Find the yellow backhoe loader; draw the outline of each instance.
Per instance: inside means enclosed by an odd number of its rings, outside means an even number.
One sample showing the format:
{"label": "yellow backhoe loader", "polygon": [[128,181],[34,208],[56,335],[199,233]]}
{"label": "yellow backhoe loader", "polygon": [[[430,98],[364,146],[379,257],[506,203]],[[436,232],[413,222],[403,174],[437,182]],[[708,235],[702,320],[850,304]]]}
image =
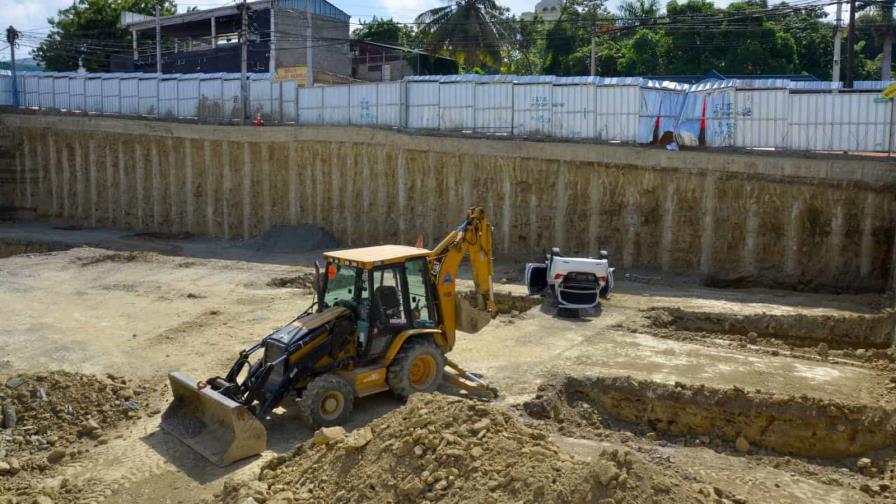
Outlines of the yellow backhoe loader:
{"label": "yellow backhoe loader", "polygon": [[[163,415],[161,426],[220,467],[259,453],[266,448],[266,429],[260,421],[295,391],[301,416],[312,427],[339,425],[349,419],[354,399],[389,390],[403,399],[416,392],[432,392],[444,381],[475,396],[488,399],[496,396],[495,390],[445,357],[454,348],[456,328],[473,333],[490,320],[480,314],[496,315],[492,283],[492,230],[483,208],[470,208],[463,222],[432,250],[393,244],[324,253],[324,275],[317,273],[316,303],[294,320],[241,352],[227,375],[199,382],[178,371],[168,375],[174,399]],[[475,286],[474,308],[456,294],[457,271],[464,256],[469,258]]]}

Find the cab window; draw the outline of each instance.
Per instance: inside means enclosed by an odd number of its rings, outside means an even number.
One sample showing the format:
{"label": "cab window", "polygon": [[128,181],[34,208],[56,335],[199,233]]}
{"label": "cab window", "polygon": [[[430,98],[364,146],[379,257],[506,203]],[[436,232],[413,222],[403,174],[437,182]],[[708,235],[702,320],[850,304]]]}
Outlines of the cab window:
{"label": "cab window", "polygon": [[405,267],[413,322],[415,327],[435,327],[435,312],[430,293],[428,277],[428,263],[425,258],[421,258],[407,261]]}
{"label": "cab window", "polygon": [[332,262],[327,264],[326,274],[327,278],[326,287],[326,291],[324,297],[324,304],[327,306],[333,306],[335,302],[342,300],[354,301],[357,275],[357,268],[338,264]]}

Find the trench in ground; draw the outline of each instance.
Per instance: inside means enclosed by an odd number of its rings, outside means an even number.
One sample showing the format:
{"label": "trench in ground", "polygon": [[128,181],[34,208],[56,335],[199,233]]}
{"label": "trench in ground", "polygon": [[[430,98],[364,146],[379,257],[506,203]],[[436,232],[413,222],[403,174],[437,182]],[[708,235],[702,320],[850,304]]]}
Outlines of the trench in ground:
{"label": "trench in ground", "polygon": [[830,349],[886,349],[893,346],[896,323],[896,317],[893,313],[836,315],[786,314],[738,314],[711,312],[702,312],[668,307],[655,309],[648,312],[647,317],[654,328],[704,334],[745,337],[750,340],[763,339],[774,339],[794,347],[816,347],[823,343]]}
{"label": "trench in ground", "polygon": [[668,437],[701,440],[704,445],[737,444],[739,438],[746,439],[751,450],[816,459],[838,460],[871,455],[884,471],[896,442],[896,409],[874,405],[850,404],[804,396],[797,397],[745,391],[739,388],[723,389],[700,385],[672,384],[622,377],[565,378],[541,385],[536,396],[521,406],[529,417],[566,426],[570,429],[625,431],[642,436],[652,432]]}
{"label": "trench in ground", "polygon": [[51,252],[69,250],[74,246],[56,243],[36,242],[10,239],[0,239],[0,259],[23,254],[38,254]]}

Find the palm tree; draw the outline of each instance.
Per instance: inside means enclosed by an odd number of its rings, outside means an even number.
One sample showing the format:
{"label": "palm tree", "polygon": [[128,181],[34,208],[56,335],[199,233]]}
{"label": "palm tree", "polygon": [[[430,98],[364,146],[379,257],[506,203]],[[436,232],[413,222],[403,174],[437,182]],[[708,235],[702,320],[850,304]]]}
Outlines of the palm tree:
{"label": "palm tree", "polygon": [[500,65],[502,60],[502,49],[505,37],[504,32],[500,27],[500,21],[507,14],[507,9],[501,6],[494,0],[450,0],[448,4],[421,13],[416,19],[420,30],[426,33],[430,50],[436,52],[445,50],[470,69],[484,63],[496,67]]}
{"label": "palm tree", "polygon": [[618,8],[620,16],[623,20],[623,24],[643,26],[654,23],[656,17],[660,15],[662,10],[659,0],[623,0],[620,4]]}

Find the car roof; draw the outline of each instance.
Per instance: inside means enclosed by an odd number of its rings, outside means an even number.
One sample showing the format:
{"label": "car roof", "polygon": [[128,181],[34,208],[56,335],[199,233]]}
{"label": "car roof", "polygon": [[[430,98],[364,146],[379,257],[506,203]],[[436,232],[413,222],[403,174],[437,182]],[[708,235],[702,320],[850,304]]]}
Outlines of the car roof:
{"label": "car roof", "polygon": [[342,264],[361,267],[367,269],[383,265],[400,263],[413,258],[429,256],[431,252],[427,249],[401,245],[382,245],[376,246],[332,251],[324,253],[324,257]]}

